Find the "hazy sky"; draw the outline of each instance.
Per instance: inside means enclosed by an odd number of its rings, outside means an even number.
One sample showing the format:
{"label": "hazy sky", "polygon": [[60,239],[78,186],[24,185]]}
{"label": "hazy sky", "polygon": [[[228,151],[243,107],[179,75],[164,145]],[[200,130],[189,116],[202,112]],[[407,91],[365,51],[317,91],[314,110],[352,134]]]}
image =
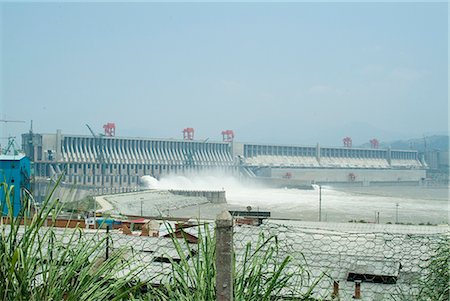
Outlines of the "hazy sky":
{"label": "hazy sky", "polygon": [[85,122],[100,132],[105,122],[116,122],[118,136],[181,138],[183,127],[195,127],[197,139],[219,140],[223,129],[234,129],[237,141],[283,143],[341,145],[342,137],[351,136],[357,145],[375,137],[385,140],[448,132],[448,3],[137,3],[131,4],[109,3],[1,3],[1,118],[26,120],[28,124],[0,124],[4,132],[17,135],[29,129],[29,120],[33,120],[35,131],[52,133],[61,128],[64,133],[89,134]]}

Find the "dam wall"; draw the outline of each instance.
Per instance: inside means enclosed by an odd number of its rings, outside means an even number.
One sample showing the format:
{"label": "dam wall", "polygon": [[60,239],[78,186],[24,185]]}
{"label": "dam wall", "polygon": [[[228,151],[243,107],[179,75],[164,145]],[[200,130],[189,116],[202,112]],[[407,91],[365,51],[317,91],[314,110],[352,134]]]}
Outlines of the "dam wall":
{"label": "dam wall", "polygon": [[363,183],[378,182],[419,182],[426,177],[426,171],[422,169],[409,169],[405,170],[393,169],[352,169],[348,168],[330,169],[321,169],[305,168],[301,169],[289,168],[263,168],[258,170],[257,175],[263,177],[275,178],[282,179],[289,175],[290,180],[296,180],[302,182],[308,182],[313,183],[320,182],[324,183],[331,182],[359,182]]}
{"label": "dam wall", "polygon": [[38,180],[53,180],[60,178],[65,185],[75,185],[94,194],[115,193],[138,190],[142,186],[141,177],[147,174],[157,179],[170,175],[188,176],[192,174],[224,174],[244,178],[259,177],[277,179],[292,179],[292,183],[299,185],[317,182],[387,182],[417,182],[425,177],[426,163],[415,150],[372,149],[316,146],[299,146],[243,143],[233,141],[221,142],[202,140],[191,140],[95,136],[63,134],[59,129],[55,134],[40,134],[31,132],[22,135],[22,148],[32,161],[34,178]]}

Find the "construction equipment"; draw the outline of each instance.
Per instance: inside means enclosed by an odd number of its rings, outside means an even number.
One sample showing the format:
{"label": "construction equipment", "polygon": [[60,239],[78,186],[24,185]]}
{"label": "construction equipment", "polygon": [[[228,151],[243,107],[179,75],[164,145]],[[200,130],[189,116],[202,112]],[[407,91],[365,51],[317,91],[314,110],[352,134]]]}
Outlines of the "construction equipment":
{"label": "construction equipment", "polygon": [[[10,142],[11,144],[11,138],[16,138],[14,137],[6,137],[6,125],[9,123],[25,123],[25,121],[21,120],[14,120],[0,119],[0,123],[1,122],[5,124],[5,126],[3,130],[3,136],[5,136],[1,138],[6,139],[8,139],[8,145],[6,149],[10,149],[10,148],[15,146],[13,144],[11,147]],[[14,140],[12,143],[14,144]]]}
{"label": "construction equipment", "polygon": [[9,123],[25,123],[25,121],[19,120],[10,120],[0,119],[0,122]]}
{"label": "construction equipment", "polygon": [[195,132],[194,128],[186,128],[182,131],[183,133],[183,139],[186,140],[194,140],[194,130]]}
{"label": "construction equipment", "polygon": [[375,138],[373,139],[371,139],[370,142],[372,148],[374,149],[378,149],[379,147],[379,141]]}
{"label": "construction equipment", "polygon": [[115,135],[115,130],[116,128],[115,123],[111,123],[109,122],[104,125],[103,124],[104,132],[105,136],[112,137],[116,136]]}
{"label": "construction equipment", "polygon": [[8,142],[7,146],[1,153],[4,155],[18,155],[19,153],[19,149],[16,145],[15,140],[16,137],[14,137],[10,136],[9,138],[8,136]]}
{"label": "construction equipment", "polygon": [[343,143],[344,147],[346,147],[351,148],[352,146],[352,138],[350,137],[346,137],[343,139]]}
{"label": "construction equipment", "polygon": [[104,180],[105,170],[106,169],[105,164],[106,162],[104,154],[104,142],[103,137],[106,135],[102,134],[96,134],[88,124],[85,124],[86,126],[89,130],[94,138],[94,145],[97,155],[97,160],[100,165],[100,173],[102,180],[102,185],[104,184]]}
{"label": "construction equipment", "polygon": [[[25,121],[19,120],[12,120],[0,119],[0,122],[4,123],[6,125],[9,123],[25,123]],[[4,132],[4,136],[6,136],[6,127],[5,125]]]}
{"label": "construction equipment", "polygon": [[223,141],[226,142],[232,142],[234,138],[234,134],[233,130],[224,130],[223,132],[222,130]]}

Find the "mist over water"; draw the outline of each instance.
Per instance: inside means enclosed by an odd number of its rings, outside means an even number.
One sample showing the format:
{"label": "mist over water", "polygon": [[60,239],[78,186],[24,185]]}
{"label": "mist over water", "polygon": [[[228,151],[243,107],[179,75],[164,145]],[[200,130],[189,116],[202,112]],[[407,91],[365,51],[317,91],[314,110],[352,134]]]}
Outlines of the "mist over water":
{"label": "mist over water", "polygon": [[[318,196],[318,186],[314,185],[312,190],[280,188],[272,188],[256,183],[247,181],[241,182],[237,178],[226,175],[211,175],[202,174],[189,176],[169,175],[158,180],[150,176],[142,176],[141,181],[147,189],[153,189],[168,190],[172,189],[177,190],[226,190],[227,203],[231,205],[248,206],[248,205],[270,207],[294,207],[300,205],[313,207],[317,206]],[[322,186],[322,194],[332,194],[334,197],[347,195],[345,193],[332,190],[330,187]]]}
{"label": "mist over water", "polygon": [[188,176],[170,175],[166,176],[158,180],[150,176],[142,176],[141,181],[145,187],[151,189],[160,189],[165,190],[169,189],[180,190],[224,190],[229,191],[246,189],[239,181],[239,180],[233,177],[224,175],[204,175],[200,174],[187,177]]}
{"label": "mist over water", "polygon": [[[245,180],[241,181],[231,176],[218,174],[201,174],[188,176],[169,175],[158,180],[150,176],[142,176],[141,181],[147,189],[173,190],[225,190],[227,202],[230,209],[244,209],[248,206],[252,206],[255,210],[270,210],[273,217],[282,218],[290,218],[315,221],[318,217],[319,201],[319,189],[315,184],[311,190],[279,188],[271,188]],[[373,221],[376,212],[380,212],[380,222],[395,222],[396,210],[396,204],[399,203],[399,221],[416,223],[423,222],[441,223],[448,222],[448,202],[431,198],[415,198],[406,193],[411,187],[401,187],[397,189],[404,191],[405,195],[387,196],[373,194],[370,186],[364,194],[340,188],[339,190],[326,186],[322,186],[322,221],[332,221],[347,222],[354,219],[359,220]]]}
{"label": "mist over water", "polygon": [[270,188],[260,184],[248,182],[241,182],[237,179],[231,176],[223,175],[195,175],[188,177],[185,176],[169,175],[158,180],[150,176],[145,176],[141,178],[141,182],[144,183],[145,187],[151,189],[159,189],[166,190],[170,189],[181,190],[226,190],[227,203],[231,205],[244,206],[263,206],[267,208],[273,206],[277,206],[281,205],[288,206],[294,206],[311,202],[317,201],[317,191],[313,190],[286,189]]}

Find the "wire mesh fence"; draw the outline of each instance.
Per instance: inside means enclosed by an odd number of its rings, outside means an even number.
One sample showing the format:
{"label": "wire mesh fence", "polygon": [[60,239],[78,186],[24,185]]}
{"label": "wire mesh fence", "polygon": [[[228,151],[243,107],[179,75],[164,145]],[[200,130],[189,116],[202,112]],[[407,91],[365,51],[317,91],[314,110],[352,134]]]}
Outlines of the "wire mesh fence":
{"label": "wire mesh fence", "polygon": [[[272,252],[270,259],[264,267],[267,274],[274,271],[286,258],[290,259],[282,273],[290,275],[287,285],[276,294],[291,296],[294,292],[299,295],[311,293],[316,300],[350,300],[359,298],[363,300],[412,300],[421,293],[421,279],[425,279],[431,273],[430,264],[440,246],[449,244],[449,227],[406,226],[396,225],[317,223],[278,221],[267,221],[259,226],[234,226],[235,274],[243,273],[240,269],[248,259],[246,254],[258,251],[258,256]],[[126,235],[119,230],[89,230],[55,229],[49,234],[42,230],[43,237],[46,241],[40,253],[54,259],[58,257],[58,253],[80,244],[92,243],[102,244],[91,256],[92,260],[105,259],[119,251],[125,259],[130,261],[129,270],[139,270],[137,277],[144,281],[150,281],[156,284],[171,281],[172,266],[183,259],[193,261],[198,252],[197,244],[189,243],[184,238],[157,237]],[[200,236],[202,231],[210,231],[213,236],[213,227],[198,227],[195,235]],[[273,237],[273,242],[265,244],[266,239]]]}
{"label": "wire mesh fence", "polygon": [[[330,299],[338,294],[342,300],[348,300],[361,297],[365,300],[410,299],[419,292],[418,280],[427,276],[429,264],[439,246],[449,242],[448,227],[443,228],[411,227],[392,225],[363,225],[331,224],[297,223],[299,225],[285,225],[278,223],[267,223],[259,227],[259,231],[267,235],[277,235],[279,244],[280,257],[289,256],[293,258],[292,264],[303,266],[308,272],[307,281],[303,281],[305,290],[309,289],[316,279],[320,279],[314,289],[314,296],[319,299]],[[235,244],[236,253],[239,254],[249,240],[256,241],[257,236],[253,227],[236,227]],[[306,277],[304,272],[296,277]],[[360,287],[358,293],[355,283]],[[339,289],[336,291],[336,282]]]}

